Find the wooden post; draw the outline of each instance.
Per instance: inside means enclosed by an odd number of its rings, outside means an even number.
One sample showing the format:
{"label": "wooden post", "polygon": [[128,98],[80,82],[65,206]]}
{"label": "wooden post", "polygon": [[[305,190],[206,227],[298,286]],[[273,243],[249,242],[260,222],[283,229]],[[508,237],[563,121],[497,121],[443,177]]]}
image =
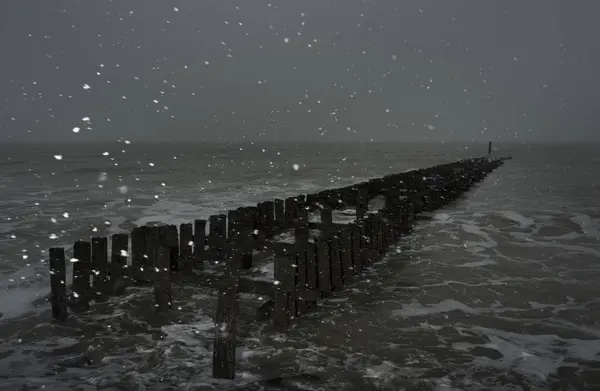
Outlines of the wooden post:
{"label": "wooden post", "polygon": [[285,215],[284,219],[286,222],[290,222],[294,220],[296,217],[296,208],[295,201],[294,197],[289,197],[285,199]]}
{"label": "wooden post", "polygon": [[149,276],[149,266],[146,247],[146,241],[148,233],[148,227],[137,227],[132,230],[131,236],[132,254],[132,259],[131,274],[134,280],[142,282],[148,282],[151,280]]}
{"label": "wooden post", "polygon": [[108,242],[106,237],[92,237],[92,257],[91,257],[93,273],[93,283],[94,301],[105,301],[111,288],[110,283],[108,259]]}
{"label": "wooden post", "polygon": [[52,314],[53,318],[59,321],[65,321],[67,317],[67,306],[66,283],[66,262],[64,248],[49,248],[49,254],[51,293],[51,300]]}
{"label": "wooden post", "polygon": [[200,219],[194,219],[194,234],[193,238],[194,244],[194,260],[195,266],[201,269],[204,267],[204,262],[206,259],[206,253],[205,249],[206,243],[206,220]]}
{"label": "wooden post", "polygon": [[179,231],[179,246],[180,252],[179,256],[183,265],[183,270],[188,272],[192,270],[193,264],[193,243],[194,245],[193,225],[190,223],[181,223]]}
{"label": "wooden post", "polygon": [[356,209],[356,221],[363,219],[366,214],[367,214],[369,206],[368,192],[368,188],[364,186],[358,188],[357,196]]}
{"label": "wooden post", "polygon": [[316,291],[318,288],[318,277],[317,254],[317,249],[315,243],[307,242],[306,253],[306,277],[307,279],[306,286],[309,291]]}
{"label": "wooden post", "polygon": [[77,311],[84,311],[89,308],[89,304],[91,289],[90,280],[91,274],[91,243],[84,241],[78,241],[73,245],[74,257],[77,261],[73,264],[72,287],[72,292],[74,304],[73,308]]}
{"label": "wooden post", "polygon": [[331,279],[332,285],[334,290],[338,290],[342,289],[343,285],[342,274],[342,264],[339,231],[336,230],[333,234],[329,240],[330,255],[331,273]]}
{"label": "wooden post", "polygon": [[323,207],[320,211],[321,222],[324,223],[328,224],[332,224],[333,222],[333,213],[331,208],[329,207]]}
{"label": "wooden post", "polygon": [[280,199],[275,199],[274,202],[274,210],[275,220],[278,224],[279,223],[283,222],[285,218],[284,207],[284,200]]}
{"label": "wooden post", "polygon": [[127,262],[128,254],[129,236],[126,234],[114,234],[111,238],[112,243],[111,250],[110,277],[111,291],[116,294],[124,294],[127,284],[126,280],[129,275]]}
{"label": "wooden post", "polygon": [[245,270],[252,268],[253,264],[253,237],[254,217],[253,210],[244,208],[240,212],[238,216],[237,231],[238,238],[235,242],[231,244],[231,247],[237,246],[240,255],[241,267]]}
{"label": "wooden post", "polygon": [[234,229],[231,246],[233,251],[229,252],[226,261],[226,279],[224,285],[220,286],[217,302],[217,310],[215,318],[215,326],[216,334],[214,342],[213,361],[213,377],[223,379],[235,379],[235,351],[237,343],[237,328],[239,313],[239,301],[238,297],[239,277],[241,261],[241,254],[238,250],[238,244],[237,242],[240,238],[240,233]]}
{"label": "wooden post", "polygon": [[359,274],[362,268],[361,257],[361,233],[360,226],[356,224],[351,224],[350,227],[352,234],[352,262],[355,274]]}
{"label": "wooden post", "polygon": [[296,303],[296,308],[297,312],[291,316],[296,316],[300,313],[304,312],[308,305],[305,301],[308,286],[307,249],[309,245],[309,231],[307,221],[300,220],[295,228],[295,245],[294,254],[296,267],[295,274],[295,284],[298,295],[298,299]]}
{"label": "wooden post", "polygon": [[319,238],[316,244],[317,253],[318,277],[318,288],[322,295],[327,295],[331,292],[332,288],[331,279],[331,269],[330,252],[328,242]]}
{"label": "wooden post", "polygon": [[155,305],[157,312],[163,312],[167,311],[171,308],[172,302],[171,280],[172,260],[171,256],[172,250],[169,246],[161,240],[153,241],[154,250],[152,258],[155,262],[154,267],[154,285]]}
{"label": "wooden post", "polygon": [[488,155],[491,155],[492,153],[492,142],[490,141],[488,145]]}
{"label": "wooden post", "polygon": [[354,268],[352,258],[352,233],[350,229],[342,229],[339,234],[339,242],[341,253],[342,277],[343,282],[346,284],[349,279],[353,276],[354,272]]}
{"label": "wooden post", "polygon": [[171,270],[176,271],[182,270],[183,266],[180,259],[179,254],[179,240],[177,226],[175,225],[165,225],[159,227],[160,240],[163,245],[169,249],[169,255],[171,262]]}
{"label": "wooden post", "polygon": [[225,240],[226,236],[226,216],[222,215],[213,215],[209,217],[210,224],[209,229],[210,229],[209,240],[209,250],[211,254],[211,258],[212,262],[224,261]]}
{"label": "wooden post", "polygon": [[279,253],[275,254],[274,264],[275,278],[274,319],[274,325],[279,328],[285,328],[289,326],[291,319],[295,314],[296,307],[295,304],[295,274],[293,265],[295,254]]}

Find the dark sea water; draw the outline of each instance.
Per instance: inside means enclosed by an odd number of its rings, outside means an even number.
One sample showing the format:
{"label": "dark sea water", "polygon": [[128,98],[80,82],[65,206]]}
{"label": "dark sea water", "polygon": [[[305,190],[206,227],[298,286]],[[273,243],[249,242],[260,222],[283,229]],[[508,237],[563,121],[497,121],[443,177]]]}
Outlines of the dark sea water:
{"label": "dark sea water", "polygon": [[152,296],[146,288],[136,288],[62,324],[52,323],[49,308],[42,298],[49,292],[47,247],[70,246],[77,239],[128,231],[147,222],[181,223],[259,201],[345,185],[389,173],[424,167],[486,152],[486,145],[415,144],[191,145],[173,144],[147,145],[120,143],[97,145],[38,146],[0,145],[0,390],[202,390],[206,389],[369,390],[600,390],[600,194],[598,145],[498,145],[497,154],[514,156],[461,199],[422,221],[382,260],[369,269],[350,287],[323,302],[318,311],[300,319],[285,333],[271,331],[269,324],[251,322],[257,298],[243,297],[238,376],[234,383],[211,379],[214,295],[205,289],[176,285],[174,314],[159,319],[152,310]]}

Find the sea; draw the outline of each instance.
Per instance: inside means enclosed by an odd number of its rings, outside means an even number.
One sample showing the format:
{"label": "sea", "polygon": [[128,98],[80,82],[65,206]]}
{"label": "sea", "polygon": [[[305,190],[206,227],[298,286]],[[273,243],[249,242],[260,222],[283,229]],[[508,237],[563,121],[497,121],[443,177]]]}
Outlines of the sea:
{"label": "sea", "polygon": [[156,315],[149,287],[131,287],[125,294],[94,305],[88,313],[72,314],[65,323],[53,322],[46,299],[49,292],[48,247],[65,247],[69,252],[75,240],[130,231],[133,227],[156,222],[177,224],[261,201],[342,186],[384,175],[487,154],[487,143],[321,143],[223,144],[177,143],[148,144],[124,141],[111,143],[85,144],[2,144],[0,152],[0,390],[128,390],[600,390],[600,184],[600,144],[496,143],[493,155],[513,157],[455,202],[417,221],[412,232],[395,244],[384,258],[367,269],[345,289],[320,302],[318,309],[296,320],[288,330],[274,330],[268,321],[255,321],[256,297],[242,297],[236,380],[218,380],[211,378],[215,296],[209,289],[182,285],[173,286],[174,304],[170,314]]}

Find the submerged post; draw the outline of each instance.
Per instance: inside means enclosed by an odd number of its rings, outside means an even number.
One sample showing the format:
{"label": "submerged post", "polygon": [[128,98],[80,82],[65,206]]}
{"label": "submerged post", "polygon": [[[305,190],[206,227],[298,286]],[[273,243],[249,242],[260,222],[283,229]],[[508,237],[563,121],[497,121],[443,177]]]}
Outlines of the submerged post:
{"label": "submerged post", "polygon": [[492,142],[490,141],[488,145],[488,155],[491,155],[492,153]]}
{"label": "submerged post", "polygon": [[51,290],[51,299],[52,315],[54,319],[61,321],[66,320],[67,316],[66,276],[66,264],[64,248],[50,248],[49,251]]}

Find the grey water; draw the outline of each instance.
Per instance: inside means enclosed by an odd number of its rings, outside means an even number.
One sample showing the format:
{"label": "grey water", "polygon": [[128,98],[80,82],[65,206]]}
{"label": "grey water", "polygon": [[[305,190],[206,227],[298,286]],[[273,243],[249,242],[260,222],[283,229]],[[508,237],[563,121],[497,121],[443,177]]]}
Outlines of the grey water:
{"label": "grey water", "polygon": [[99,144],[7,144],[0,146],[0,390],[178,390],[233,389],[318,390],[600,390],[600,185],[594,172],[600,168],[597,144],[500,144],[495,154],[514,157],[456,202],[435,212],[392,248],[389,254],[343,291],[323,301],[317,311],[300,318],[287,332],[274,332],[267,323],[251,322],[254,298],[244,298],[238,357],[238,378],[231,382],[211,379],[214,292],[187,286],[175,286],[175,315],[161,320],[153,315],[150,292],[138,287],[60,325],[52,321],[45,297],[49,290],[47,248],[54,246],[70,247],[75,240],[126,231],[148,222],[181,223],[259,201],[345,185],[378,176],[486,154],[488,145],[435,143],[419,144],[338,143],[310,144],[142,144],[119,142]]}

